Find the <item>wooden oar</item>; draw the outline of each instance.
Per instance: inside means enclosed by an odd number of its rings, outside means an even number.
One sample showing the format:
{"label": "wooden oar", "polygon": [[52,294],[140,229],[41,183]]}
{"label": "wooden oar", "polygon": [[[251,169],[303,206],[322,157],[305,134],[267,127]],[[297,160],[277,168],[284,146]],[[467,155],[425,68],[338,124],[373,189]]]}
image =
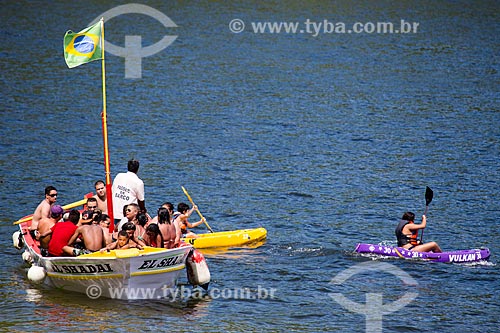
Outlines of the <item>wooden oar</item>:
{"label": "wooden oar", "polygon": [[[86,198],[79,201],[62,206],[63,209],[65,210],[74,208],[80,206],[85,205],[87,202],[87,198]],[[24,218],[17,221],[12,224],[15,225],[30,221],[31,219],[32,221],[32,216],[31,216]]]}
{"label": "wooden oar", "polygon": [[[426,206],[425,210],[424,215],[427,215],[428,207],[431,202],[433,198],[433,192],[427,185],[426,189],[425,198],[426,202]],[[421,237],[420,238],[420,242],[423,243],[423,238],[424,230],[426,229],[422,229]]]}
{"label": "wooden oar", "polygon": [[196,211],[201,219],[202,219],[204,223],[207,227],[211,233],[215,233],[214,232],[211,228],[206,221],[206,220],[201,213],[193,201],[191,197],[187,191],[182,185],[181,187],[184,193],[187,197],[191,204],[196,207]]}

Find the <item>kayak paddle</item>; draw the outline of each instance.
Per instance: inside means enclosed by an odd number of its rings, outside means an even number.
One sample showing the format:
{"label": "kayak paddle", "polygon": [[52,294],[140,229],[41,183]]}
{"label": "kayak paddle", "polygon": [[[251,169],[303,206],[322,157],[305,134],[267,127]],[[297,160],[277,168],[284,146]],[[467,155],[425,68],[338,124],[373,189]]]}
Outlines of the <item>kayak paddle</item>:
{"label": "kayak paddle", "polygon": [[[428,207],[431,202],[433,198],[433,193],[432,189],[427,186],[426,187],[425,198],[426,202],[426,206],[425,210],[424,215],[427,215]],[[426,229],[422,229],[421,237],[420,238],[420,242],[423,243],[423,238],[424,230]]]}

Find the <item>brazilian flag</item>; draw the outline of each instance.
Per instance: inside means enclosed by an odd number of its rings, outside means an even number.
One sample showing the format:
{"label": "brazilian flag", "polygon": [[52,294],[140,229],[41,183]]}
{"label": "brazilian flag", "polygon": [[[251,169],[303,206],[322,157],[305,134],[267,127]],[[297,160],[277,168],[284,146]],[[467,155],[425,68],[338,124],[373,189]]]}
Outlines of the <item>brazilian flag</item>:
{"label": "brazilian flag", "polygon": [[100,21],[95,24],[77,33],[71,31],[67,31],[64,37],[64,55],[66,64],[70,69],[91,61],[102,59],[102,48],[101,41],[102,21]]}

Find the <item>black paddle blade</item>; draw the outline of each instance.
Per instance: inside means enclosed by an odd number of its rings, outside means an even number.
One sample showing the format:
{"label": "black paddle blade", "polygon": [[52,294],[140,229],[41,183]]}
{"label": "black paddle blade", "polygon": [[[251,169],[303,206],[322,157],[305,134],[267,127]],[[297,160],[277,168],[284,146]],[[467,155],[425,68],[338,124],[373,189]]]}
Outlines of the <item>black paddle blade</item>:
{"label": "black paddle blade", "polygon": [[432,189],[427,186],[426,189],[425,197],[426,201],[426,206],[428,206],[431,202],[433,198],[433,193]]}

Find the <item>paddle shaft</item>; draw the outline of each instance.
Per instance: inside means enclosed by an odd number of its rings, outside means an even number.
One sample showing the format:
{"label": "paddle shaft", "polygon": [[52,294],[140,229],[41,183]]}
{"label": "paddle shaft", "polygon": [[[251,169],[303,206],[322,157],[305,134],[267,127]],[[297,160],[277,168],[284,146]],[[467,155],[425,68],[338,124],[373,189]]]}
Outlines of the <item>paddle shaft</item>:
{"label": "paddle shaft", "polygon": [[[427,214],[429,205],[431,202],[433,198],[433,191],[428,187],[426,187],[425,200],[426,198],[426,207],[424,213],[425,217]],[[423,243],[423,238],[424,230],[426,229],[422,229],[421,237],[420,238],[420,242]]]}
{"label": "paddle shaft", "polygon": [[185,188],[182,185],[182,189],[184,193],[190,202],[194,207],[196,207],[195,209],[197,213],[209,230],[212,234],[214,232],[211,228],[206,221],[206,220],[201,213],[193,201],[191,197]]}
{"label": "paddle shaft", "polygon": [[[425,228],[423,229],[422,230],[420,240],[421,243],[423,243],[423,236]],[[427,215],[428,207],[428,206],[427,204],[424,212],[425,217]]]}
{"label": "paddle shaft", "polygon": [[[62,206],[63,209],[65,210],[74,208],[80,206],[84,205],[87,203],[87,199],[82,199],[82,200]],[[24,218],[13,223],[13,225],[17,225],[32,220],[33,217],[31,216]]]}

